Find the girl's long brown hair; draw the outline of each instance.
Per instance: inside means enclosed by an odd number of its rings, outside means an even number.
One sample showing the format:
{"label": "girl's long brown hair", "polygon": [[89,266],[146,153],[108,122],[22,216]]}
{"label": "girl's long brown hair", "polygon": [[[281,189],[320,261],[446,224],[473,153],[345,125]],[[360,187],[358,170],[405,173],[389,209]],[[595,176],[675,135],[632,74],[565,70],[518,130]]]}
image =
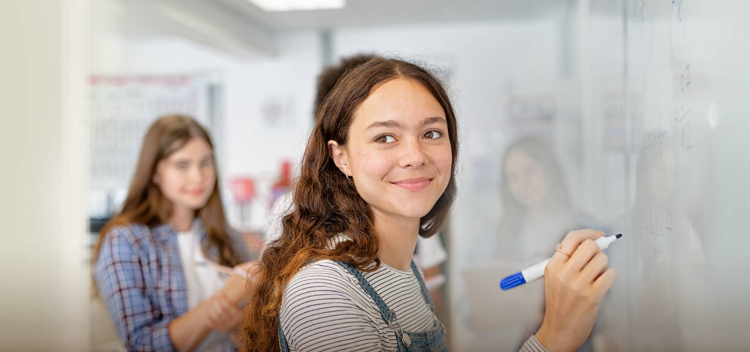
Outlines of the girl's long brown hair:
{"label": "girl's long brown hair", "polygon": [[[244,328],[244,351],[280,351],[278,339],[279,313],[285,286],[303,265],[323,259],[344,261],[363,271],[376,270],[380,264],[378,257],[379,243],[373,227],[371,209],[336,166],[329,155],[327,143],[331,139],[343,146],[347,141],[348,131],[356,110],[374,89],[386,82],[398,78],[411,79],[421,83],[441,105],[446,115],[453,161],[450,179],[446,189],[429,213],[421,219],[420,236],[429,237],[438,232],[447,219],[456,193],[455,170],[458,151],[456,119],[452,105],[441,83],[428,71],[414,64],[398,60],[376,58],[358,66],[339,80],[317,111],[316,124],[311,134],[302,161],[300,173],[293,194],[293,210],[282,219],[283,231],[281,237],[266,247],[260,261],[255,289],[248,306]],[[352,240],[339,243],[335,248],[327,248],[327,241],[338,234],[345,234]],[[376,267],[365,268],[374,262]]]}
{"label": "girl's long brown hair", "polygon": [[[92,262],[96,263],[104,239],[107,233],[116,227],[132,224],[140,224],[152,227],[167,223],[172,211],[172,205],[152,180],[158,163],[172,154],[194,138],[199,138],[207,142],[213,151],[213,145],[207,132],[192,118],[180,115],[168,115],[160,118],[152,124],[145,137],[132,181],[121,211],[109,221],[101,231],[92,256]],[[241,260],[233,248],[231,240],[227,234],[228,228],[220,195],[218,170],[215,170],[216,180],[212,193],[207,202],[195,215],[201,220],[211,246],[216,248],[219,255],[218,261],[220,265],[233,266],[239,264]]]}

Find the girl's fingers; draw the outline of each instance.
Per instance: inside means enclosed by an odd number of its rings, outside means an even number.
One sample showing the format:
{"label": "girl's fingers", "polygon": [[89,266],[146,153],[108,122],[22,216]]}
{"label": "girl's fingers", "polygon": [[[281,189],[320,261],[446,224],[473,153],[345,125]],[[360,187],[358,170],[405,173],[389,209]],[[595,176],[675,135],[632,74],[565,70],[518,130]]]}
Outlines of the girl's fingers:
{"label": "girl's fingers", "polygon": [[561,244],[561,249],[567,253],[572,254],[584,241],[589,240],[595,240],[604,235],[604,232],[588,229],[578,230],[569,232],[563,240]]}
{"label": "girl's fingers", "polygon": [[593,286],[600,296],[603,297],[611,287],[614,283],[619,275],[619,273],[613,268],[609,268],[593,282]]}
{"label": "girl's fingers", "polygon": [[571,258],[564,264],[573,272],[581,272],[586,265],[591,261],[594,256],[595,256],[602,251],[594,241],[590,239],[587,239],[572,253]]}
{"label": "girl's fingers", "polygon": [[607,270],[609,262],[609,259],[607,255],[601,252],[597,253],[594,256],[583,269],[581,273],[583,280],[587,283],[591,283]]}
{"label": "girl's fingers", "polygon": [[556,250],[552,258],[551,263],[556,266],[561,265],[569,260],[573,255],[573,254],[584,241],[589,240],[594,240],[604,235],[604,233],[602,232],[589,229],[583,229],[569,232],[561,243],[559,247],[562,252]]}

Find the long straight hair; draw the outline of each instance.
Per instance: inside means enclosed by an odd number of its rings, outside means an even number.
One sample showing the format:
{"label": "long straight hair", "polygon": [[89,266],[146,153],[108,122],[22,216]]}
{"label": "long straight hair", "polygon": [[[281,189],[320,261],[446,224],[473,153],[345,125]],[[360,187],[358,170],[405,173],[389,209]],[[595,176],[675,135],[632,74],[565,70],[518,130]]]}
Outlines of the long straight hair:
{"label": "long straight hair", "polygon": [[[207,131],[190,117],[181,115],[169,115],[160,118],[150,127],[145,137],[132,181],[121,211],[108,222],[101,231],[92,256],[92,262],[96,263],[104,239],[107,233],[117,226],[125,226],[131,224],[139,224],[152,227],[167,223],[173,211],[172,203],[167,199],[153,180],[158,163],[171,155],[193,139],[200,138],[211,146],[213,158],[213,145]],[[201,221],[209,240],[209,247],[215,247],[218,252],[218,261],[220,265],[233,266],[239,264],[240,259],[233,249],[232,242],[227,233],[228,227],[219,191],[219,172],[215,170],[216,180],[212,193],[204,206],[198,210],[196,215]],[[206,253],[209,248],[203,248]]]}
{"label": "long straight hair", "polygon": [[[371,209],[336,166],[328,153],[327,141],[333,140],[343,146],[346,142],[355,111],[374,89],[388,81],[399,78],[413,80],[422,84],[440,104],[446,115],[453,162],[450,179],[444,192],[430,211],[420,221],[420,236],[430,237],[439,231],[447,219],[456,193],[455,172],[458,149],[456,118],[449,98],[440,82],[428,71],[414,64],[392,59],[374,58],[345,74],[326,97],[317,112],[316,122],[304,154],[299,177],[293,195],[293,210],[282,219],[283,235],[266,247],[261,258],[254,292],[250,297],[244,329],[244,351],[279,351],[278,334],[279,314],[284,288],[301,267],[317,260],[328,259],[346,262],[363,271],[374,271],[381,265],[378,258],[379,242],[374,229]],[[333,249],[327,246],[329,239],[343,233],[352,240],[338,243]]]}

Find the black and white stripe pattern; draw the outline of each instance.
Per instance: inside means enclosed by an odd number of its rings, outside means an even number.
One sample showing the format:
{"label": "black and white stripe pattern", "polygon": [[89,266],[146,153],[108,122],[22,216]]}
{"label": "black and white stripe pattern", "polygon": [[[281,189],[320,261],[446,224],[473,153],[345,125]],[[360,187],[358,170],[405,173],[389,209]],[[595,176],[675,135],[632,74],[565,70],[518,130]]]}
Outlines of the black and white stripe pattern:
{"label": "black and white stripe pattern", "polygon": [[[280,317],[282,327],[291,351],[397,351],[397,342],[394,329],[385,324],[374,301],[361,287],[356,278],[331,260],[322,260],[304,267],[291,280],[284,293]],[[396,314],[403,330],[409,332],[421,332],[432,328],[435,321],[434,315],[422,296],[419,284],[412,271],[400,271],[382,264],[378,270],[363,275],[384,301]],[[545,352],[544,348],[532,336],[522,348],[522,352]]]}
{"label": "black and white stripe pattern", "polygon": [[521,348],[519,352],[547,352],[547,350],[540,344],[533,334],[525,343]]}
{"label": "black and white stripe pattern", "polygon": [[[292,351],[380,351],[397,349],[394,329],[388,326],[381,317],[379,309],[373,300],[361,287],[358,281],[342,267],[329,260],[322,260],[303,268],[290,282],[283,297],[281,313],[281,324]],[[422,296],[419,284],[412,271],[400,271],[382,264],[378,271],[362,274],[390,308],[394,311],[404,331],[421,332],[432,328],[435,320],[432,312]]]}

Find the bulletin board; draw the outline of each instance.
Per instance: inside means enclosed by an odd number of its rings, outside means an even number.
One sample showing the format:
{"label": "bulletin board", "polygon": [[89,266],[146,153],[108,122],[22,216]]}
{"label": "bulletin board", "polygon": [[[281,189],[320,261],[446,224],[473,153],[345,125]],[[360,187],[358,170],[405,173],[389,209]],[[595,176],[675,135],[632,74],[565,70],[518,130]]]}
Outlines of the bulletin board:
{"label": "bulletin board", "polygon": [[210,130],[215,128],[215,85],[204,75],[138,76],[98,76],[90,76],[90,120],[91,180],[92,188],[126,188],[134,170],[143,139],[149,127],[157,118],[166,114],[185,114],[193,117]]}

